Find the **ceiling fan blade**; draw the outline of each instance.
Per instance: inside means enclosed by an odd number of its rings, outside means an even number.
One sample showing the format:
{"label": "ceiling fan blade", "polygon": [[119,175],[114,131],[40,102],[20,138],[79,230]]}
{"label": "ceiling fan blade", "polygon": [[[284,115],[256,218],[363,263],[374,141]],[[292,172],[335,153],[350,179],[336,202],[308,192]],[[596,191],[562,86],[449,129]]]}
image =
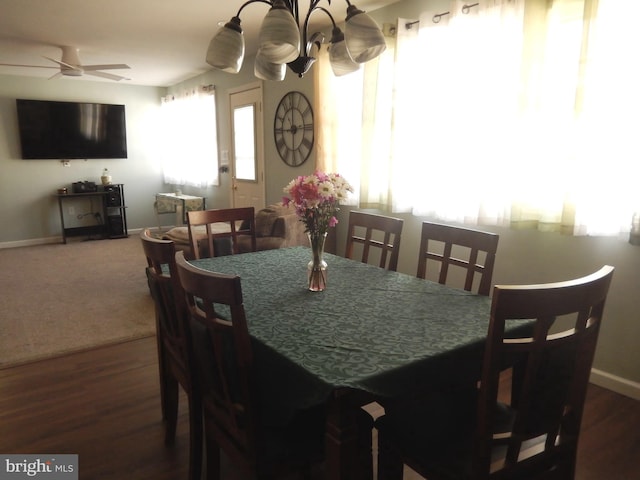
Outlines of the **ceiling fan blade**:
{"label": "ceiling fan blade", "polygon": [[130,78],[129,78],[104,72],[96,71],[85,71],[85,74],[99,77],[113,80],[117,81],[124,80],[130,80]]}
{"label": "ceiling fan blade", "polygon": [[57,68],[59,67],[49,66],[32,65],[16,64],[0,63],[0,66],[20,67],[39,68]]}
{"label": "ceiling fan blade", "polygon": [[131,69],[127,64],[113,64],[81,65],[78,55],[78,49],[74,47],[61,47],[63,51],[62,61],[46,56],[42,57],[46,59],[58,65],[59,66],[45,66],[17,64],[0,63],[0,66],[43,68],[55,68],[60,70],[49,79],[54,79],[63,76],[71,76],[78,77],[85,74],[116,81],[125,80],[130,80],[130,78],[101,71],[101,70],[118,69]]}
{"label": "ceiling fan blade", "polygon": [[47,59],[54,62],[58,64],[62,67],[75,70],[83,70],[77,66],[72,65],[46,56],[43,56],[43,58]]}
{"label": "ceiling fan blade", "polygon": [[91,71],[111,69],[127,69],[131,68],[128,65],[124,64],[107,64],[103,65],[82,65],[82,68],[86,71]]}

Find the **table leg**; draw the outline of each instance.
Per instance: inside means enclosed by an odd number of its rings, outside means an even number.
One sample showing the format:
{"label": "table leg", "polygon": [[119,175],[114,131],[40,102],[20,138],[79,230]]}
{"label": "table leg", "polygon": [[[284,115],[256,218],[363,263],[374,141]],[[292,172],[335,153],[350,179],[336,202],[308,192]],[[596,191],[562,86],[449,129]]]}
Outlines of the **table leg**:
{"label": "table leg", "polygon": [[331,480],[372,480],[373,474],[371,443],[372,421],[368,421],[368,414],[361,409],[361,402],[347,391],[335,391],[328,403],[326,434],[326,479]]}

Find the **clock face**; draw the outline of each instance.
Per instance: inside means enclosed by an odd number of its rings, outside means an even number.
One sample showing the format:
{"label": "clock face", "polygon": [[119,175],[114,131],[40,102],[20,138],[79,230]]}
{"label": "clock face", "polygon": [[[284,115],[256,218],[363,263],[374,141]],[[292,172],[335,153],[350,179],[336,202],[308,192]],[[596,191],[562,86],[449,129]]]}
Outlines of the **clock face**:
{"label": "clock face", "polygon": [[301,166],[308,158],[314,145],[314,134],[313,111],[312,107],[305,95],[300,92],[293,91],[284,95],[276,110],[274,122],[274,137],[277,150],[283,161],[289,166]]}

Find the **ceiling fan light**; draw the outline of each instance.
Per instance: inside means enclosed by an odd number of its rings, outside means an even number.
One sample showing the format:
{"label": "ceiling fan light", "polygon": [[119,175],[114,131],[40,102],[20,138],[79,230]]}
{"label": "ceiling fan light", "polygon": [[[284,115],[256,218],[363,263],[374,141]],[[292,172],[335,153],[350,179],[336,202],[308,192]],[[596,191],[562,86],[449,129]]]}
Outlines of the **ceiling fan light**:
{"label": "ceiling fan light", "polygon": [[271,63],[259,51],[255,58],[254,67],[254,74],[258,79],[273,81],[280,81],[284,80],[286,72],[286,64]]}
{"label": "ceiling fan light", "polygon": [[79,49],[75,47],[69,46],[61,47],[62,51],[62,55],[61,62],[66,64],[72,67],[79,66],[81,63],[79,57]]}
{"label": "ceiling fan light", "polygon": [[273,6],[266,15],[262,23],[259,34],[259,49],[260,53],[268,62],[282,64],[290,62],[294,60],[298,57],[300,48],[300,34],[298,26],[291,12],[286,6],[283,0],[275,0]]}
{"label": "ceiling fan light", "polygon": [[237,73],[240,71],[243,61],[245,49],[244,37],[240,25],[240,19],[236,16],[219,29],[210,42],[206,55],[206,62],[213,67],[220,70],[231,73]]}
{"label": "ceiling fan light", "polygon": [[369,15],[358,9],[353,5],[349,5],[345,22],[345,34],[346,47],[353,61],[360,63],[364,63],[377,57],[386,49],[386,43],[382,32],[374,20]]}
{"label": "ceiling fan light", "polygon": [[353,61],[348,52],[346,46],[345,38],[343,32],[336,26],[333,31],[331,40],[328,48],[330,63],[334,75],[338,76],[342,76],[353,72],[359,70],[360,64]]}

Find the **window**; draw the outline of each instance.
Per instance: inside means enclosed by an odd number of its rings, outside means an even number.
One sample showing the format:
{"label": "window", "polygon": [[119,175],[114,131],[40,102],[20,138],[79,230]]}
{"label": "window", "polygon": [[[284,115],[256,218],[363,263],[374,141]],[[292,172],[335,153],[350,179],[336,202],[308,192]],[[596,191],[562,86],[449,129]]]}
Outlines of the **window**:
{"label": "window", "polygon": [[[329,82],[319,79],[320,104],[336,113],[331,129],[319,138],[319,168],[340,172],[359,188],[359,206],[414,214],[467,223],[507,225],[576,234],[611,235],[629,231],[633,211],[639,211],[640,145],[635,141],[640,101],[640,65],[634,49],[640,42],[640,34],[634,23],[640,12],[640,2],[632,0],[482,0],[463,14],[464,1],[450,1],[449,13],[434,23],[434,16],[443,10],[426,12],[417,20],[398,19],[397,35],[381,58],[364,65],[362,80],[350,75]],[[363,98],[354,104],[341,99],[344,82],[351,82],[349,96],[358,90]],[[340,129],[356,139],[347,150],[337,147]],[[350,124],[357,106],[360,120]],[[327,61],[324,50],[318,62]]]}
{"label": "window", "polygon": [[159,140],[163,142],[162,154],[163,158],[164,179],[165,183],[177,185],[186,185],[198,187],[206,187],[219,184],[218,171],[217,133],[216,124],[216,107],[214,91],[211,87],[201,87],[180,95],[164,97],[161,110],[162,134]]}
{"label": "window", "polygon": [[257,181],[255,128],[255,105],[251,104],[233,108],[233,115],[234,145],[235,167],[235,178],[239,180]]}

